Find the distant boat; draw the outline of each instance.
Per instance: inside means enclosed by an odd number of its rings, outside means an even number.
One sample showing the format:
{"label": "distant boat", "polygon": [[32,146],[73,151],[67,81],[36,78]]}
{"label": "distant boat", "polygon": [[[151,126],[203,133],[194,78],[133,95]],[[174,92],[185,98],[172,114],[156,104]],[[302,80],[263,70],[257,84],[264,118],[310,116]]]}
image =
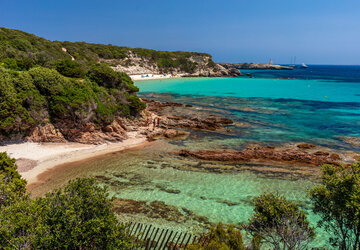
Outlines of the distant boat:
{"label": "distant boat", "polygon": [[308,66],[304,63],[302,63],[301,68],[308,68]]}
{"label": "distant boat", "polygon": [[295,58],[291,58],[291,61],[289,67],[291,67],[295,68],[296,66],[296,56],[293,57]]}

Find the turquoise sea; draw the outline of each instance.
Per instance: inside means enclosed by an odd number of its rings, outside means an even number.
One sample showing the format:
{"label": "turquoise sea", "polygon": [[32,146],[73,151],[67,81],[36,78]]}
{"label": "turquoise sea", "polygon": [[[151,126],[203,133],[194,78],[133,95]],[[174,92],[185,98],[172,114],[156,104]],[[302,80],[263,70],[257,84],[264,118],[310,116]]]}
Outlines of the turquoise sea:
{"label": "turquoise sea", "polygon": [[[218,222],[238,224],[246,221],[251,217],[253,208],[251,199],[265,192],[273,192],[285,195],[288,199],[298,202],[303,210],[308,214],[311,224],[315,226],[318,219],[311,211],[311,205],[307,196],[307,190],[315,184],[313,180],[305,176],[288,173],[278,174],[270,172],[274,166],[240,164],[234,165],[209,162],[182,158],[172,153],[184,149],[241,149],[250,144],[279,145],[290,143],[307,142],[339,150],[360,151],[360,145],[346,139],[360,137],[360,67],[343,66],[339,68],[332,66],[310,66],[307,70],[281,71],[250,71],[256,78],[189,78],[140,81],[135,83],[140,89],[140,96],[165,101],[179,102],[192,105],[197,112],[211,113],[234,120],[235,125],[229,127],[231,133],[192,131],[188,138],[171,140],[161,139],[143,148],[114,154],[79,164],[50,178],[49,183],[59,185],[71,178],[88,175],[101,177],[102,182],[110,187],[111,195],[115,197],[149,202],[160,201],[167,205],[173,206],[186,216],[186,209],[199,216],[204,216],[211,222]],[[180,223],[162,218],[150,218],[143,216],[132,217],[132,219],[178,230],[197,233],[203,230],[201,222],[189,219]],[[318,235],[312,246],[328,246],[326,232],[317,229]],[[225,167],[231,171],[221,173],[202,170],[197,166]],[[297,79],[277,79],[281,77]]]}
{"label": "turquoise sea", "polygon": [[250,123],[251,129],[233,128],[237,133],[233,139],[246,142],[251,141],[265,141],[269,143],[286,142],[296,142],[303,141],[333,148],[354,150],[354,146],[344,141],[344,137],[360,137],[360,82],[311,79],[307,80],[303,79],[232,78],[200,78],[144,81],[137,83],[141,91],[141,96],[152,97],[165,101],[172,101],[195,105],[205,109],[211,108],[235,121]]}

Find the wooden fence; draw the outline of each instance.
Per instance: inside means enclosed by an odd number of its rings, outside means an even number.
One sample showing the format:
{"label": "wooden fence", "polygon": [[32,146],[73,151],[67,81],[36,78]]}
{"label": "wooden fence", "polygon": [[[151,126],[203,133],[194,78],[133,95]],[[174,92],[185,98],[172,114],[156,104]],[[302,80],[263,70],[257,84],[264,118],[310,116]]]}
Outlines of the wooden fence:
{"label": "wooden fence", "polygon": [[131,235],[135,237],[138,242],[143,242],[146,250],[149,249],[157,249],[161,250],[165,249],[170,250],[184,249],[190,244],[198,243],[205,247],[210,242],[207,238],[194,235],[188,233],[176,232],[169,229],[162,229],[155,227],[151,225],[146,225],[139,223],[130,223],[127,228],[127,232]]}

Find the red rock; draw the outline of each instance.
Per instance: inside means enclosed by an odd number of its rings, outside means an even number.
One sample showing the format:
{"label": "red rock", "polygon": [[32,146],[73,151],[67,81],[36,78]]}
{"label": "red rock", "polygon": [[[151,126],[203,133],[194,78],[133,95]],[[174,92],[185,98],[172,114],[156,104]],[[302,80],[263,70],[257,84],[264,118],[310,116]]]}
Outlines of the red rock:
{"label": "red rock", "polygon": [[184,131],[178,131],[173,129],[169,129],[164,132],[164,137],[169,138],[173,138],[186,135],[189,133]]}
{"label": "red rock", "polygon": [[256,147],[252,148],[248,148],[244,150],[240,151],[203,151],[193,152],[186,150],[181,150],[178,154],[185,157],[192,157],[205,160],[236,162],[245,162],[253,160],[258,160],[266,162],[270,161],[285,162],[294,162],[306,164],[310,165],[333,164],[339,164],[340,159],[339,155],[335,154],[330,155],[329,153],[319,151],[312,154],[304,151],[291,149],[285,149],[277,150],[273,147]]}
{"label": "red rock", "polygon": [[107,132],[111,133],[112,131],[113,133],[113,129],[112,126],[108,125],[109,126],[104,127],[104,131]]}
{"label": "red rock", "polygon": [[43,126],[38,126],[33,129],[28,137],[26,137],[27,142],[28,141],[37,142],[66,142],[66,141],[63,135],[59,130],[55,128],[53,124],[49,123],[48,123]]}
{"label": "red rock", "polygon": [[83,127],[83,131],[86,132],[94,132],[95,130],[95,125],[92,123],[86,123]]}
{"label": "red rock", "polygon": [[301,143],[297,145],[298,148],[303,149],[310,149],[315,147],[316,146],[311,144],[305,143]]}
{"label": "red rock", "polygon": [[338,154],[334,153],[330,155],[330,158],[333,160],[341,160],[340,156]]}

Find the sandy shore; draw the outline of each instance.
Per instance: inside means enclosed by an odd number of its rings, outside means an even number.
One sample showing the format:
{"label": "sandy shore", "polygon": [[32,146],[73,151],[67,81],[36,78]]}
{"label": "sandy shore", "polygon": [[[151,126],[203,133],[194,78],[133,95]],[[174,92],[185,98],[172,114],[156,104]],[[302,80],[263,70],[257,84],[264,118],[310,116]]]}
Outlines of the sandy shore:
{"label": "sandy shore", "polygon": [[38,176],[48,170],[58,165],[69,163],[86,159],[87,158],[94,157],[109,153],[116,152],[135,147],[147,142],[146,137],[135,132],[131,133],[128,137],[130,138],[118,143],[111,143],[99,145],[91,145],[76,143],[33,143],[29,142],[0,146],[0,152],[6,152],[13,158],[17,159],[18,170],[24,178],[28,181],[28,185],[38,182]]}
{"label": "sandy shore", "polygon": [[148,80],[168,79],[171,78],[179,78],[183,76],[182,74],[177,75],[165,74],[167,75],[159,74],[144,74],[142,75],[130,75],[130,76],[133,81]]}

